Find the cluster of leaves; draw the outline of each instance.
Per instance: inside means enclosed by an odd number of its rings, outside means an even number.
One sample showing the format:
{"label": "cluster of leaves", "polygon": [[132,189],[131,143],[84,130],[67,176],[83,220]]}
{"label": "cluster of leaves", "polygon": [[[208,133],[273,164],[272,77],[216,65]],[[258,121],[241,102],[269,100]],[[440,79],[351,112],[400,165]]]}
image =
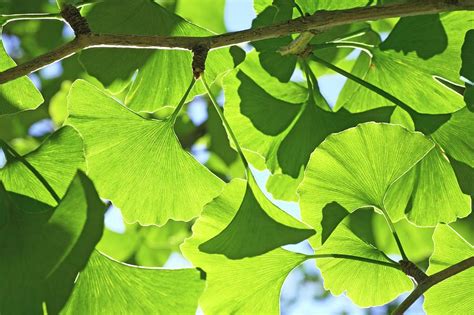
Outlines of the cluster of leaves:
{"label": "cluster of leaves", "polygon": [[[7,165],[0,169],[0,314],[69,313],[195,313],[198,304],[205,313],[278,314],[280,289],[289,272],[308,259],[315,258],[326,288],[334,295],[345,294],[361,307],[384,305],[415,286],[393,257],[416,263],[430,275],[473,256],[472,197],[474,193],[474,72],[474,13],[463,12],[366,22],[335,27],[315,36],[306,33],[251,43],[255,49],[245,52],[237,46],[210,51],[203,80],[194,81],[191,69],[192,55],[188,51],[96,48],[62,61],[63,74],[56,79],[41,78],[41,93],[27,76],[0,85],[0,138]],[[182,1],[162,3],[146,0],[106,0],[83,4],[81,12],[95,33],[185,36],[206,36],[225,31],[223,20],[224,1]],[[429,314],[469,313],[474,306],[472,293],[474,268],[449,278],[425,292],[424,308]],[[262,27],[321,10],[345,9],[367,5],[367,1],[254,0],[256,16],[251,27]],[[15,15],[3,15],[4,33],[20,35],[23,56],[16,56],[19,62],[51,49],[65,41],[59,20],[8,23]],[[250,167],[272,172],[265,188],[277,199],[299,202],[301,221],[275,206],[258,186]],[[320,91],[317,79],[335,72],[348,78],[335,104],[329,104]],[[180,110],[196,96],[207,92],[210,102],[207,121],[197,126]],[[123,235],[103,228],[105,206],[101,198],[109,200],[120,209],[127,224]],[[7,13],[58,12],[48,1],[15,1],[1,9]],[[49,116],[55,124],[54,132],[43,139],[25,137],[30,123]],[[179,251],[197,268],[172,270],[161,268],[172,252]],[[298,36],[306,36],[311,52],[302,55],[282,54],[277,51],[294,43]],[[205,144],[211,155],[203,165],[185,150],[196,144]],[[280,248],[309,239],[314,255],[305,255]],[[13,67],[16,62],[0,47],[0,71]],[[214,97],[222,88],[225,97],[224,114]],[[303,70],[307,79],[295,83],[291,74]]]}

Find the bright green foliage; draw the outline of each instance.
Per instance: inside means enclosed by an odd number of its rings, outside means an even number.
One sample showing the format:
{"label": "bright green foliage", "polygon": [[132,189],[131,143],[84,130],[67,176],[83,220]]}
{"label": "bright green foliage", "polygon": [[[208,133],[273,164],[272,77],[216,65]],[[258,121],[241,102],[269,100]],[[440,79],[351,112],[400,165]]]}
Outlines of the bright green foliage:
{"label": "bright green foliage", "polygon": [[[138,73],[129,90],[125,103],[133,110],[140,111],[153,112],[165,105],[176,105],[186,89],[192,77],[192,73],[189,68],[192,61],[192,57],[190,51],[168,50],[104,49],[101,48],[83,52],[80,59],[90,74],[96,77],[113,91],[118,92],[130,85],[131,79],[138,69]],[[205,36],[213,34],[202,28],[198,27],[171,13],[153,1],[145,0],[108,0],[86,7],[83,12],[93,31],[105,33],[124,34],[157,35],[190,36]],[[209,57],[206,66],[206,76],[213,79],[233,66],[230,54],[224,50],[209,52]],[[200,83],[196,88],[195,93],[203,93]]]}
{"label": "bright green foliage", "polygon": [[[432,228],[418,227],[411,223],[406,218],[395,223],[394,225],[409,259],[417,263],[423,262],[432,254],[433,246],[432,236],[434,229]],[[374,245],[380,250],[387,254],[394,254],[398,255],[399,251],[393,238],[393,236],[383,217],[379,215],[373,215],[372,223],[374,236]]]}
{"label": "bright green foliage", "polygon": [[[362,53],[353,69],[354,74],[392,94],[419,113],[439,114],[453,112],[462,108],[464,104],[461,96],[438,81],[435,77],[440,77],[455,83],[460,84],[458,68],[462,65],[459,52],[464,39],[464,34],[467,29],[474,21],[472,14],[463,12],[456,12],[442,15],[439,19],[437,15],[429,16],[401,18],[387,39],[379,46]],[[345,107],[352,112],[358,112],[382,106],[393,105],[390,101],[352,81],[347,81],[338,99],[337,108]]]}
{"label": "bright green foliage", "polygon": [[179,246],[190,233],[189,228],[189,224],[185,222],[168,221],[168,223],[161,227],[152,226],[142,227],[136,224],[131,225],[127,223],[125,232],[120,233],[105,229],[103,237],[97,246],[99,251],[112,258],[121,261],[135,261],[137,265],[154,267],[163,266],[173,252],[178,252]]}
{"label": "bright green foliage", "polygon": [[93,184],[80,170],[69,187],[64,197],[56,208],[46,207],[38,201],[19,194],[6,192],[0,180],[0,257],[0,273],[2,277],[0,284],[0,313],[5,314],[43,314],[44,306],[49,314],[58,313],[67,300],[78,272],[84,268],[91,253],[102,235],[104,206],[94,189]]}
{"label": "bright green foliage", "polygon": [[185,1],[177,1],[176,14],[195,24],[205,28],[216,33],[224,33],[226,29],[224,21],[224,16],[225,0],[187,0]]}
{"label": "bright green foliage", "polygon": [[[75,175],[78,169],[85,170],[85,158],[82,138],[74,128],[68,126],[60,129],[46,139],[39,148],[23,157],[27,161],[38,171],[50,185],[60,198],[64,195],[71,181]],[[5,167],[0,170],[0,179],[7,190],[16,193],[32,198],[39,202],[53,206],[57,204],[50,193],[33,173],[19,160],[14,160],[7,163]]]}
{"label": "bright green foliage", "polygon": [[[257,152],[265,158],[267,167],[274,173],[280,174],[269,183],[279,187],[292,198],[289,200],[296,200],[295,189],[303,176],[303,172],[311,154],[318,145],[331,133],[340,131],[366,121],[388,121],[393,110],[389,108],[382,108],[358,114],[351,114],[343,109],[336,113],[329,112],[327,103],[315,101],[323,100],[321,96],[315,100],[307,97],[308,90],[295,83],[283,84],[265,73],[256,63],[255,55],[250,54],[235,75],[230,74],[226,77],[224,86],[226,101],[225,113],[242,146],[247,149]],[[272,115],[268,116],[269,111]]]}
{"label": "bright green foliage", "polygon": [[[460,314],[469,314],[472,310],[474,303],[474,298],[472,294],[472,287],[474,276],[474,268],[469,269],[433,286],[425,294],[425,300],[423,306],[428,314],[446,314],[454,311]],[[438,225],[433,236],[433,240],[435,245],[434,252],[430,259],[430,266],[427,272],[429,274],[433,274],[474,255],[474,247],[447,225]]]}
{"label": "bright green foliage", "polygon": [[[345,312],[340,307],[302,309],[296,304],[302,296],[331,303],[342,293],[358,307],[386,306],[379,311],[402,313],[405,303],[397,305],[406,291],[426,289],[446,267],[450,270],[473,264],[474,216],[472,209],[474,193],[473,31],[474,17],[470,1],[346,0],[253,0],[255,14],[250,31],[225,34],[228,17],[245,18],[229,9],[229,0],[0,0],[0,21],[3,38],[0,54],[0,98],[0,314],[196,314],[259,314]],[[470,314],[474,308],[472,293],[474,275],[471,267],[423,291],[426,314]],[[193,53],[199,44],[210,49],[203,74]],[[74,4],[82,16],[62,19],[60,9]],[[159,267],[174,265],[192,263],[195,268],[172,270]],[[315,18],[326,25],[313,30],[307,27]],[[162,41],[183,43],[165,50],[160,47]],[[97,47],[93,41],[107,37],[109,45]],[[290,272],[290,290],[280,291]],[[75,26],[85,19],[93,34],[82,24],[83,33]],[[422,305],[417,303],[405,312],[416,313]],[[323,18],[327,10],[347,10],[333,13],[331,18]],[[140,39],[139,47],[122,47]],[[315,264],[299,264],[314,258]],[[375,8],[395,3],[393,8]],[[54,66],[39,69],[52,61]],[[366,13],[366,19],[353,18]],[[79,46],[73,55],[64,57]]]}
{"label": "bright green foliage", "polygon": [[397,125],[366,123],[340,133],[329,136],[313,153],[305,173],[305,177],[299,188],[301,210],[304,220],[313,226],[316,230],[320,230],[324,206],[335,201],[350,212],[366,206],[373,206],[379,209],[385,209],[393,220],[400,219],[408,199],[406,185],[395,185],[397,193],[397,200],[385,200],[389,188],[427,154],[433,147],[433,143],[420,134],[411,132]]}
{"label": "bright green foliage", "polygon": [[199,247],[228,226],[235,216],[240,205],[240,201],[248,186],[245,181],[236,179],[229,183],[221,195],[205,207],[201,216],[193,227],[193,236],[187,240],[181,247],[183,254],[195,265],[207,271],[207,286],[200,301],[201,306],[206,314],[279,314],[279,296],[281,287],[289,272],[305,260],[306,256],[278,249],[256,257],[235,260],[229,259],[222,255],[209,254],[199,251]]}
{"label": "bright green foliage", "polygon": [[[384,304],[394,299],[403,292],[410,290],[413,286],[411,280],[407,278],[403,272],[393,267],[354,260],[333,258],[316,258],[316,262],[321,271],[324,281],[324,287],[335,295],[339,295],[345,292],[352,301],[358,305],[364,307]],[[366,243],[359,238],[344,224],[340,224],[322,247],[316,248],[315,251],[317,255],[331,254],[341,254],[357,256],[372,259],[380,262],[391,263],[391,261],[381,252],[376,248]]]}
{"label": "bright green foliage", "polygon": [[[26,110],[37,108],[44,101],[40,92],[39,92],[28,77],[22,77],[17,79],[0,85],[0,116],[7,114],[11,114]],[[3,43],[0,39],[0,71],[3,71],[16,65],[14,61],[9,57],[3,45]]]}
{"label": "bright green foliage", "polygon": [[223,212],[225,208],[231,208],[232,212],[236,212],[234,217],[227,227],[199,246],[200,250],[207,253],[214,253],[223,254],[232,259],[239,259],[245,257],[250,257],[259,255],[284,245],[297,243],[304,240],[314,234],[313,230],[284,212],[269,201],[260,190],[251,175],[247,183],[239,181],[240,185],[235,184],[233,187],[228,187],[221,195],[206,206],[218,209]]}
{"label": "bright green foliage", "polygon": [[182,314],[195,314],[198,299],[204,289],[205,283],[202,272],[195,269],[170,270],[155,268],[142,268],[117,262],[95,251],[84,270],[78,277],[73,293],[64,310],[64,314],[165,314],[172,314],[178,312]]}
{"label": "bright green foliage", "polygon": [[204,204],[208,202],[221,191],[222,182],[183,150],[173,130],[173,122],[169,120],[157,120],[145,119],[115,100],[109,95],[84,81],[77,81],[73,84],[69,97],[69,117],[67,123],[77,128],[84,137],[89,173],[102,196],[111,200],[121,209],[127,222],[139,222],[145,225],[164,225],[168,219],[181,220],[189,220],[198,215]]}

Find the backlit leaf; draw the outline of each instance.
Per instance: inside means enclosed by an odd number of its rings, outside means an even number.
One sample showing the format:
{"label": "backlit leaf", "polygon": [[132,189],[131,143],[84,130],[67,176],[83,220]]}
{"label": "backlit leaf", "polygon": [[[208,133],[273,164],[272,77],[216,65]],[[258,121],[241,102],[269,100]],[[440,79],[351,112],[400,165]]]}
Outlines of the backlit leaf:
{"label": "backlit leaf", "polygon": [[366,123],[340,133],[329,136],[312,154],[305,172],[305,176],[299,187],[300,203],[303,219],[320,232],[323,209],[329,203],[336,202],[350,212],[366,206],[373,206],[380,209],[385,209],[394,221],[400,219],[408,199],[410,190],[406,191],[404,187],[397,187],[396,191],[400,193],[395,200],[385,200],[389,188],[427,154],[433,149],[434,144],[420,133],[413,133],[400,126],[386,124]]}
{"label": "backlit leaf", "polygon": [[199,251],[199,246],[227,227],[236,214],[247,185],[243,180],[236,179],[228,184],[222,194],[211,203],[207,205],[202,214],[193,227],[193,235],[181,247],[184,255],[195,265],[205,270],[207,274],[207,286],[200,300],[200,305],[205,313],[214,314],[279,314],[279,299],[281,287],[288,273],[306,259],[304,255],[293,253],[279,248],[259,256],[235,260],[229,259],[222,255],[210,254]]}
{"label": "backlit leaf", "polygon": [[109,95],[84,81],[75,81],[69,95],[69,117],[66,123],[75,126],[84,138],[89,174],[94,181],[102,197],[112,200],[117,207],[121,209],[126,222],[138,222],[144,225],[163,225],[170,219],[187,221],[198,215],[204,205],[219,193],[223,182],[211,173],[188,153],[183,150],[174,132],[172,120],[145,119],[127,108]]}

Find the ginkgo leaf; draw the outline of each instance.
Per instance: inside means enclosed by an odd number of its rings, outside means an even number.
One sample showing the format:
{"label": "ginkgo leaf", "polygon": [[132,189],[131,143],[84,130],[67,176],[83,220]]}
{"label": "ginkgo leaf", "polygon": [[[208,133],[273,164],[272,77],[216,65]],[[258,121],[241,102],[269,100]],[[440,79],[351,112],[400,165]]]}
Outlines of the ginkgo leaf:
{"label": "ginkgo leaf", "polygon": [[73,292],[63,312],[65,314],[195,314],[199,298],[205,286],[205,276],[202,271],[194,269],[172,269],[147,268],[124,264],[107,257],[96,251],[91,257],[85,269],[80,274],[75,284]]}
{"label": "ginkgo leaf", "polygon": [[228,193],[223,192],[221,196],[206,206],[220,208],[235,207],[236,214],[228,226],[210,239],[199,246],[200,250],[207,253],[212,253],[223,254],[229,258],[234,259],[257,256],[284,245],[298,243],[313,235],[315,232],[271,203],[261,191],[251,175],[249,179],[246,183],[242,183],[242,190],[237,198],[238,203],[234,206],[234,200],[229,200]]}
{"label": "ginkgo leaf", "polygon": [[200,305],[205,313],[214,314],[279,314],[279,299],[281,287],[288,273],[305,260],[306,256],[280,249],[276,249],[260,256],[235,260],[229,259],[222,255],[210,254],[199,251],[199,246],[207,241],[227,227],[233,219],[241,203],[241,199],[247,188],[245,181],[236,178],[228,184],[221,195],[205,207],[201,216],[193,226],[193,235],[181,247],[182,252],[193,264],[205,270],[207,275],[207,286],[200,300]]}
{"label": "ginkgo leaf", "polygon": [[79,80],[74,83],[69,94],[69,117],[66,123],[75,126],[84,138],[89,174],[94,181],[101,196],[110,200],[120,209],[127,222],[138,222],[144,225],[156,224],[163,225],[169,219],[188,221],[198,215],[204,205],[218,195],[224,183],[193,158],[190,154],[183,150],[173,130],[173,121],[167,120],[145,119],[129,109],[104,92],[84,81]]}
{"label": "ginkgo leaf", "polygon": [[[100,48],[81,53],[81,60],[88,72],[97,78],[114,92],[122,91],[129,83],[136,72],[136,76],[125,99],[127,106],[137,111],[153,112],[165,105],[176,106],[187,88],[193,76],[191,67],[192,59],[191,52],[182,50],[166,50],[114,49]],[[85,7],[83,13],[93,31],[101,33],[145,35],[194,36],[208,36],[214,34],[206,30],[190,23],[178,16],[168,11],[156,2],[147,0],[107,0]],[[226,48],[209,52],[206,65],[206,76],[213,79],[233,66],[232,59]],[[202,85],[199,81],[190,97],[198,93],[204,93]]]}
{"label": "ginkgo leaf", "polygon": [[[79,169],[85,170],[86,166],[83,141],[78,132],[69,125],[60,129],[44,140],[39,148],[23,157],[48,183],[57,195],[61,198],[65,193],[78,168]],[[7,190],[30,197],[40,202],[53,206],[57,204],[50,192],[45,187],[37,177],[19,160],[14,160],[7,163],[4,168],[0,169],[0,179]]]}
{"label": "ginkgo leaf", "polygon": [[394,262],[389,260],[386,255],[373,246],[364,242],[353,233],[350,230],[345,224],[340,224],[322,247],[314,249],[317,255],[332,254],[339,254],[357,256],[378,261],[382,264],[379,264],[349,259],[329,258],[316,258],[316,264],[320,268],[324,282],[324,287],[334,295],[339,295],[345,292],[348,297],[357,305],[363,307],[382,305],[394,299],[400,294],[413,288],[413,284],[409,278],[399,269],[394,266],[382,265],[384,263],[389,264]]}
{"label": "ginkgo leaf", "polygon": [[[303,220],[320,232],[323,209],[329,203],[336,202],[348,211],[352,212],[362,207],[371,206],[387,211],[392,220],[396,221],[401,218],[411,192],[410,187],[406,185],[391,186],[433,149],[434,144],[420,133],[410,131],[400,126],[396,125],[373,123],[365,123],[337,134],[330,135],[312,154],[305,172],[305,176],[298,189]],[[385,201],[389,188],[391,188],[391,195],[397,196]]]}
{"label": "ginkgo leaf", "polygon": [[[473,15],[462,11],[442,15],[422,16],[401,18],[386,40],[378,47],[371,49],[368,53],[362,52],[353,70],[354,74],[395,96],[419,113],[437,114],[454,112],[465,106],[461,95],[444,85],[438,78],[457,84],[461,84],[458,70],[462,64],[459,53],[464,37],[464,33],[474,21]],[[335,108],[345,107],[352,112],[358,112],[393,104],[385,98],[349,79],[342,90]]]}
{"label": "ginkgo leaf", "polygon": [[[469,314],[472,310],[474,303],[474,297],[472,293],[472,288],[474,276],[474,268],[470,268],[447,279],[435,285],[425,292],[424,296],[425,298],[423,307],[428,314]],[[427,273],[430,275],[440,271],[463,260],[474,256],[474,247],[466,241],[449,226],[443,224],[438,225],[433,236],[434,246],[434,252],[430,259],[430,264]]]}
{"label": "ginkgo leaf", "polygon": [[[41,94],[28,77],[24,76],[19,78],[5,83],[0,84],[0,116],[8,114],[12,114],[21,111],[34,109],[43,103],[44,100]],[[1,39],[0,40],[0,72],[15,66],[17,65],[6,52]]]}
{"label": "ginkgo leaf", "polygon": [[90,255],[101,236],[103,227],[103,217],[105,206],[99,198],[92,183],[80,170],[69,187],[64,197],[56,208],[47,207],[36,200],[14,193],[5,192],[0,179],[0,217],[4,218],[0,224],[0,272],[2,276],[0,283],[0,313],[5,314],[43,314],[44,310],[51,314],[57,314],[66,302],[72,289],[77,273],[84,268]]}
{"label": "ginkgo leaf", "polygon": [[242,147],[258,153],[266,159],[266,165],[273,174],[282,174],[270,179],[269,185],[278,186],[293,200],[297,199],[294,189],[302,179],[304,169],[309,159],[311,152],[331,133],[338,132],[362,122],[373,120],[383,122],[389,121],[393,108],[382,108],[358,114],[351,114],[345,110],[334,113],[324,110],[320,106],[328,108],[326,104],[317,103],[312,99],[308,99],[308,90],[295,83],[284,84],[267,74],[259,67],[254,54],[249,54],[246,60],[235,74],[226,75],[224,86],[226,102],[225,107],[225,114]]}

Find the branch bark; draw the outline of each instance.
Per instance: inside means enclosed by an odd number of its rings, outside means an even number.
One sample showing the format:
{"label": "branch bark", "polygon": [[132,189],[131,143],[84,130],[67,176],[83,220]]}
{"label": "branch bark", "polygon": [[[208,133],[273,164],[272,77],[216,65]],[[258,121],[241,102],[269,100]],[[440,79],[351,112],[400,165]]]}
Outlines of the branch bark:
{"label": "branch bark", "polygon": [[159,36],[125,35],[101,34],[81,34],[67,44],[18,66],[0,72],[0,84],[13,80],[36,71],[50,64],[65,58],[82,50],[95,47],[162,49],[178,49],[191,50],[199,44],[213,49],[251,41],[256,41],[284,36],[290,34],[310,31],[316,34],[332,27],[357,22],[395,17],[402,17],[429,14],[434,14],[442,12],[466,10],[474,10],[474,0],[419,0],[406,3],[383,6],[376,6],[330,11],[319,11],[310,16],[302,17],[278,24],[264,27],[204,37],[189,37],[185,36],[179,37]]}
{"label": "branch bark", "polygon": [[441,271],[430,276],[420,283],[416,288],[395,310],[391,315],[401,315],[422,295],[429,289],[436,284],[461,272],[470,268],[474,266],[474,256],[464,260]]}

